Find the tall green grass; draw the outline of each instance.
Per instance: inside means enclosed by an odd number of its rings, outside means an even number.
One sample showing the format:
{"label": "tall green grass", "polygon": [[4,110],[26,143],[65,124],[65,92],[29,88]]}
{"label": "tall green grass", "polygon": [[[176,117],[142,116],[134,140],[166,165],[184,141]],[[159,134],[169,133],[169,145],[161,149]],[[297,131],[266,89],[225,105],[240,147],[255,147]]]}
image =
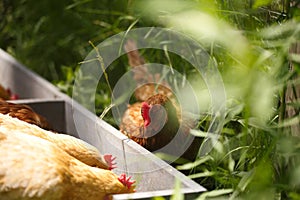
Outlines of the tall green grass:
{"label": "tall green grass", "polygon": [[[266,199],[300,199],[300,177],[299,102],[299,67],[300,63],[299,50],[300,35],[299,12],[299,1],[267,0],[247,0],[241,1],[227,0],[207,1],[197,0],[177,1],[161,1],[153,0],[125,1],[59,0],[32,1],[34,0],[10,1],[5,0],[0,3],[0,10],[3,17],[0,26],[0,47],[12,54],[23,63],[57,85],[65,92],[71,96],[75,73],[80,76],[79,64],[93,48],[88,41],[97,44],[112,35],[128,29],[128,27],[161,26],[170,28],[190,36],[205,48],[217,66],[222,76],[227,97],[225,118],[222,129],[212,150],[206,155],[199,157],[193,162],[178,166],[179,170],[189,171],[189,176],[210,191],[200,195],[199,199],[215,198]],[[141,51],[147,61],[171,65],[189,80],[195,83],[197,94],[203,101],[210,98],[202,85],[194,79],[194,68],[187,63],[183,63],[181,58],[170,53],[167,57],[164,51],[150,49]],[[111,104],[110,93],[107,81],[103,79],[99,83],[95,99],[97,115],[100,115]],[[109,84],[113,87],[120,76],[127,71],[127,58],[123,56],[113,63],[107,70]],[[198,128],[191,132],[198,137],[206,137],[209,123],[211,119],[209,104],[199,104],[208,106],[201,118]],[[116,124],[109,111],[103,118],[114,125]],[[298,43],[298,52],[294,45]],[[89,77],[79,77],[85,80]]]}

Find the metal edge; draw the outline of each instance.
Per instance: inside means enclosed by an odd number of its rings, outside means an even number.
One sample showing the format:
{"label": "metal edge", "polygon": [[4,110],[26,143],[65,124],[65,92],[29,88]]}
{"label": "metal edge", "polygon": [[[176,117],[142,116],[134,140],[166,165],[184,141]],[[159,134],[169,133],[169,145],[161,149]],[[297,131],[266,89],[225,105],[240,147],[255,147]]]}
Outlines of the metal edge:
{"label": "metal edge", "polygon": [[172,174],[177,178],[184,181],[183,183],[189,186],[189,188],[193,188],[192,190],[193,192],[197,192],[206,191],[206,190],[204,187],[197,183],[193,180],[189,178],[181,172],[179,171],[169,164],[152,153],[146,149],[139,145],[133,141],[129,139],[127,140],[122,141],[127,143],[125,144],[132,146],[142,154],[147,154],[147,157],[153,162],[160,166],[169,168],[169,171],[172,171]]}
{"label": "metal edge", "polygon": [[[113,199],[115,200],[134,199],[153,199],[153,197],[169,197],[173,195],[175,191],[176,190],[162,190],[158,191],[144,192],[125,194],[120,194],[112,195]],[[191,189],[180,189],[181,194],[184,194],[185,197],[190,196],[192,195],[197,196],[201,195],[198,193],[203,192],[204,192],[207,190],[203,188],[203,190],[199,191],[195,191]],[[174,187],[175,189],[175,186]]]}
{"label": "metal edge", "polygon": [[58,88],[46,80],[36,73],[30,70],[26,67],[20,63],[13,57],[9,54],[4,51],[4,50],[0,48],[0,57],[6,61],[7,62],[11,64],[27,76],[33,81],[37,83],[37,84],[41,84],[47,88],[45,89],[47,89],[55,94],[56,97],[59,97],[64,99],[68,96],[60,91]]}

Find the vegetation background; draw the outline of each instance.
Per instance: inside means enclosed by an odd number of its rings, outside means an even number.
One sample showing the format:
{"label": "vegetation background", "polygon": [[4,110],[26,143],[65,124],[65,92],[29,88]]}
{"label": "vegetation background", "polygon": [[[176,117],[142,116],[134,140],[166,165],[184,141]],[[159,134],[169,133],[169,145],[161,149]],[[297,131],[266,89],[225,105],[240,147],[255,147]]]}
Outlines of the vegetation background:
{"label": "vegetation background", "polygon": [[[29,0],[0,0],[0,47],[9,53],[25,65],[58,86],[64,92],[72,96],[74,76],[85,57],[93,48],[91,44],[96,44],[113,35],[131,28],[154,26],[171,28],[189,35],[198,41],[209,53],[222,76],[227,94],[225,120],[222,124],[222,129],[213,150],[209,154],[199,157],[196,161],[177,166],[179,170],[188,171],[190,177],[208,189],[208,192],[202,194],[197,198],[284,199],[300,199],[300,112],[300,81],[299,77],[300,69],[300,13],[300,0],[187,0],[183,1],[133,0],[45,0],[41,1]],[[151,50],[141,52],[148,61],[171,65],[188,78],[193,76],[193,68],[186,63],[182,63],[177,55],[166,55],[163,51]],[[116,125],[108,108],[111,103],[110,92],[106,81],[101,81],[96,96],[97,111],[99,115],[105,111],[104,119],[112,124]],[[127,57],[122,57],[108,67],[109,84],[114,85],[120,76],[127,71]],[[198,137],[205,137],[212,134],[207,132],[212,113],[208,104],[198,128],[192,132]],[[197,93],[203,99],[208,98],[204,87],[199,87]],[[178,192],[173,195],[179,199],[183,197]]]}

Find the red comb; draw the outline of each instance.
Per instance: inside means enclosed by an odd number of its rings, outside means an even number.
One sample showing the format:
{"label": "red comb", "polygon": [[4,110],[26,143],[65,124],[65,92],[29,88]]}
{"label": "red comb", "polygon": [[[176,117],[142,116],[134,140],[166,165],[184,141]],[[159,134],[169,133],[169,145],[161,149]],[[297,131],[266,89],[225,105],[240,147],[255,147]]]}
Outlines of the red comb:
{"label": "red comb", "polygon": [[151,120],[149,114],[150,107],[148,103],[147,102],[143,102],[142,105],[141,110],[141,114],[144,120],[144,126],[146,127],[150,124]]}
{"label": "red comb", "polygon": [[10,100],[18,100],[19,98],[20,97],[16,94],[14,94],[10,96]]}
{"label": "red comb", "polygon": [[122,173],[118,179],[125,187],[126,185],[129,190],[131,187],[135,182],[133,179],[133,181],[129,179],[131,179],[131,177],[130,175],[127,179],[126,176],[126,174],[123,173],[123,175]]}
{"label": "red comb", "polygon": [[108,165],[109,166],[109,170],[111,170],[115,168],[116,168],[116,163],[113,161],[117,158],[112,156],[113,155],[107,154],[103,156],[104,158],[104,159]]}
{"label": "red comb", "polygon": [[12,94],[11,90],[9,88],[7,89],[6,90],[10,97],[10,100],[15,100],[19,99],[19,98],[18,94]]}

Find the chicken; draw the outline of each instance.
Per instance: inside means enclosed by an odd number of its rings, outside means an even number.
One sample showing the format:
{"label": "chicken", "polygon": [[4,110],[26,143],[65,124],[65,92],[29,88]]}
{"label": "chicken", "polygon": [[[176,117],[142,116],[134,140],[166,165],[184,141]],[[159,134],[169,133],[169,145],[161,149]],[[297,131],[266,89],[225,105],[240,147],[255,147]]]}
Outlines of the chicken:
{"label": "chicken", "polygon": [[69,135],[56,133],[42,129],[35,125],[30,124],[26,122],[18,120],[19,119],[15,118],[10,119],[7,115],[0,114],[1,118],[0,119],[0,123],[1,129],[7,132],[14,130],[24,131],[24,134],[35,136],[53,143],[71,156],[72,156],[84,163],[90,166],[99,167],[105,169],[113,169],[115,164],[114,162],[115,158],[110,155],[101,155],[97,149],[93,146],[81,140]]}
{"label": "chicken", "polygon": [[34,124],[42,128],[47,130],[51,130],[52,128],[51,126],[46,119],[42,116],[33,111],[32,108],[27,105],[21,104],[17,104],[11,103],[1,100],[0,101],[0,113],[4,114],[8,114],[13,117],[17,117],[19,119],[29,123]]}
{"label": "chicken", "polygon": [[151,151],[154,151],[161,148],[170,142],[173,138],[177,132],[179,127],[179,122],[176,115],[176,110],[169,99],[165,96],[160,94],[156,94],[143,103],[139,102],[129,106],[127,110],[123,116],[122,123],[120,126],[120,130],[126,135],[133,140],[146,148]]}
{"label": "chicken", "polygon": [[[192,160],[196,157],[201,143],[201,140],[190,135],[190,129],[195,126],[196,120],[189,118],[182,114],[181,109],[176,100],[175,96],[172,92],[167,82],[163,82],[156,85],[153,78],[147,70],[147,66],[137,66],[139,65],[143,65],[145,62],[136,49],[136,44],[130,39],[125,45],[125,50],[128,51],[128,57],[129,63],[133,69],[134,74],[133,78],[137,83],[137,89],[134,94],[138,102],[128,106],[123,115],[120,126],[120,131],[134,141],[151,151],[159,150],[170,144],[172,147],[167,147],[165,152],[178,154],[180,151],[184,152],[183,157],[187,159]],[[159,79],[159,74],[154,75],[158,81]]]}
{"label": "chicken", "polygon": [[17,118],[27,123],[14,124],[12,122],[3,124],[6,126],[12,126],[8,128],[20,129],[24,129],[28,130],[27,133],[50,141],[55,143],[58,145],[71,155],[75,157],[86,164],[91,166],[100,167],[106,169],[114,169],[114,160],[115,158],[110,155],[100,155],[97,150],[97,149],[87,143],[65,134],[54,134],[55,132],[44,131],[34,126],[29,126],[28,123],[35,125],[46,130],[52,130],[51,126],[44,117],[38,114],[31,109],[28,105],[22,104],[15,104],[0,100],[0,113],[9,115]]}
{"label": "chicken", "polygon": [[10,116],[19,118],[19,119],[38,126],[47,130],[51,130],[52,128],[45,118],[42,116],[33,111],[29,106],[22,104],[17,104],[6,102],[6,100],[15,100],[19,98],[17,94],[12,94],[10,90],[11,89],[5,89],[1,84],[0,87],[0,113],[5,114],[9,114]]}
{"label": "chicken", "polygon": [[5,89],[1,84],[0,86],[0,101],[1,99],[4,100],[15,100],[19,98],[17,94],[12,94],[10,90],[11,89]]}
{"label": "chicken", "polygon": [[[80,161],[65,151],[58,145],[45,139],[27,133],[29,129],[15,129],[14,126],[20,124],[22,128],[25,123],[15,118],[5,115],[0,114],[1,123],[0,128],[0,199],[15,200],[22,200],[33,199],[50,200],[54,199],[63,200],[94,200],[111,198],[111,194],[130,193],[134,192],[134,181],[132,181],[123,174],[118,177],[116,174],[109,170],[89,166]],[[8,123],[11,123],[11,126],[3,126]],[[84,149],[79,148],[78,151],[84,151]],[[30,125],[31,128],[35,126]]]}

